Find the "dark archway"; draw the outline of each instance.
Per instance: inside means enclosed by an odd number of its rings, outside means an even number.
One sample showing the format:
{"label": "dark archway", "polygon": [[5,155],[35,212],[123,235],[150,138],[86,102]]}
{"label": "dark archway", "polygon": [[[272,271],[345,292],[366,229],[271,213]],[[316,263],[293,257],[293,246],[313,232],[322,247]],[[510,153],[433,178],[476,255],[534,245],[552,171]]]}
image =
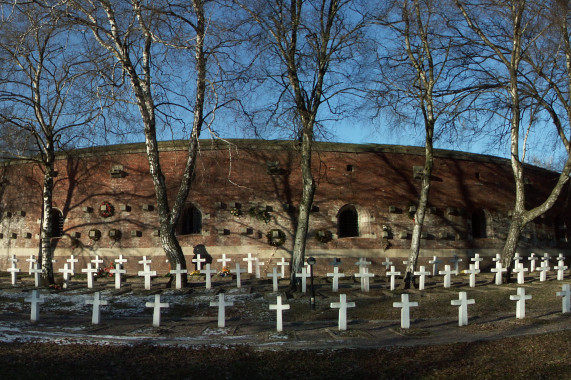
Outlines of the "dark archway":
{"label": "dark archway", "polygon": [[358,237],[359,235],[358,213],[354,206],[350,205],[345,205],[339,210],[338,217],[338,237]]}
{"label": "dark archway", "polygon": [[475,210],[472,215],[472,236],[474,239],[481,238],[487,238],[487,228],[486,215],[484,210]]}
{"label": "dark archway", "polygon": [[183,210],[179,218],[176,230],[177,235],[202,234],[202,213],[193,205],[187,205]]}
{"label": "dark archway", "polygon": [[64,218],[62,213],[60,210],[53,208],[51,212],[52,220],[51,233],[51,237],[54,238],[60,238],[63,236],[64,232]]}

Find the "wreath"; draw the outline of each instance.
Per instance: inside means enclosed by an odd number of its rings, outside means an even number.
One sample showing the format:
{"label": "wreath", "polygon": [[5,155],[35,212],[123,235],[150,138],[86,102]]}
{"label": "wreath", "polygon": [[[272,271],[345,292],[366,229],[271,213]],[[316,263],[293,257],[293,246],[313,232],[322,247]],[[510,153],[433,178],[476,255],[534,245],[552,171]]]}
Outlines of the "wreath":
{"label": "wreath", "polygon": [[326,243],[332,240],[332,233],[328,230],[322,229],[318,229],[317,231],[316,229],[314,236],[316,240],[322,243]]}
{"label": "wreath", "polygon": [[242,210],[236,207],[232,207],[230,210],[230,214],[235,217],[239,217],[238,218],[242,216]]}
{"label": "wreath", "polygon": [[114,208],[109,202],[105,201],[101,203],[99,213],[101,217],[106,218],[113,216],[114,212]]}
{"label": "wreath", "polygon": [[[269,245],[277,247],[283,245],[286,239],[286,235],[285,232],[280,229],[273,229],[269,231],[268,231],[266,235],[267,239]],[[274,236],[275,233],[278,236]]]}
{"label": "wreath", "polygon": [[271,215],[268,211],[264,209],[260,209],[255,207],[251,207],[249,210],[249,216],[258,220],[263,221],[267,224],[271,219]]}

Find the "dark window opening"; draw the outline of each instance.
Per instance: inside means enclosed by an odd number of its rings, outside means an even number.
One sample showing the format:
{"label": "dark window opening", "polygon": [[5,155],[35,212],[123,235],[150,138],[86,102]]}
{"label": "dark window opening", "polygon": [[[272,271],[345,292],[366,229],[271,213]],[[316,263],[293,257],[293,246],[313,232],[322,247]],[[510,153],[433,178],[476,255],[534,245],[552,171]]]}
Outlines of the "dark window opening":
{"label": "dark window opening", "polygon": [[52,237],[57,238],[62,237],[64,233],[64,219],[61,211],[60,211],[56,209],[52,209],[51,214],[52,219],[51,234]]}
{"label": "dark window opening", "polygon": [[358,218],[358,214],[354,206],[345,206],[339,211],[338,218],[338,237],[359,237]]}
{"label": "dark window opening", "polygon": [[481,173],[477,172],[475,174],[476,179],[480,180],[478,179],[480,179],[480,174]]}
{"label": "dark window opening", "polygon": [[180,216],[176,231],[178,236],[179,235],[200,234],[202,231],[202,214],[196,207],[192,206],[187,206],[182,212]]}
{"label": "dark window opening", "polygon": [[472,218],[472,235],[474,239],[479,238],[487,238],[486,227],[486,216],[484,210],[478,210],[473,213]]}
{"label": "dark window opening", "polygon": [[353,172],[353,165],[349,165],[351,164],[347,165],[347,171],[349,172]]}

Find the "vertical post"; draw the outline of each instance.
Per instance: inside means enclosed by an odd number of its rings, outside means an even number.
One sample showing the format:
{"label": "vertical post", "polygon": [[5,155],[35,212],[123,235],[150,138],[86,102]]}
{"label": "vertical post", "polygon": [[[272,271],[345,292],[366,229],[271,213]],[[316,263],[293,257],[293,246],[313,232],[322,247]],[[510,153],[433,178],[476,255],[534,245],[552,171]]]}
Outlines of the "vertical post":
{"label": "vertical post", "polygon": [[316,259],[313,257],[309,257],[307,261],[310,266],[310,280],[311,290],[310,305],[312,310],[315,310],[315,297],[314,280],[313,269],[315,262],[316,264]]}

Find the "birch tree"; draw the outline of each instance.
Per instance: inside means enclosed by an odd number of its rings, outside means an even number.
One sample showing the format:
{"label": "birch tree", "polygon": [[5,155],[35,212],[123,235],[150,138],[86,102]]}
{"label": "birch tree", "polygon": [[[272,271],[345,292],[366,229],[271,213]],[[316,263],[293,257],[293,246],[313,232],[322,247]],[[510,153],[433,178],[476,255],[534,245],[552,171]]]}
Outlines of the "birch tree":
{"label": "birch tree", "polygon": [[52,263],[53,255],[52,219],[54,178],[56,153],[78,144],[81,136],[91,134],[86,132],[86,128],[92,128],[105,105],[96,99],[96,91],[91,91],[92,80],[88,77],[94,62],[88,60],[76,34],[68,28],[64,21],[53,12],[28,2],[21,3],[15,2],[9,5],[2,5],[3,12],[10,15],[4,24],[0,38],[0,55],[2,62],[2,70],[0,74],[0,124],[4,137],[10,137],[9,143],[5,144],[5,155],[11,159],[23,158],[36,161],[43,172],[41,225],[40,234],[40,261],[43,279],[50,284],[54,282]]}
{"label": "birch tree", "polygon": [[[265,79],[272,81],[278,89],[274,108],[276,113],[283,112],[290,116],[289,122],[296,127],[294,134],[298,145],[302,183],[302,192],[296,219],[291,269],[291,286],[295,289],[295,274],[301,271],[304,261],[310,214],[313,202],[316,185],[312,165],[312,151],[322,106],[326,103],[328,107],[334,96],[343,92],[347,82],[342,84],[334,79],[337,74],[343,76],[341,66],[356,58],[355,50],[358,44],[358,35],[365,24],[365,18],[356,10],[357,2],[348,0],[294,0],[287,2],[277,0],[236,2],[250,16],[247,25],[252,26],[251,37],[255,44],[254,53],[267,60],[263,61]],[[345,79],[349,79],[348,71]],[[343,69],[349,71],[347,66]]]}
{"label": "birch tree", "polygon": [[[505,94],[509,127],[510,158],[515,187],[515,198],[510,225],[502,253],[503,266],[509,268],[506,277],[510,278],[515,253],[522,230],[529,223],[549,210],[555,203],[569,177],[571,169],[571,154],[568,158],[551,192],[541,204],[526,210],[525,173],[524,159],[526,146],[521,144],[525,136],[524,114],[530,109],[522,105],[527,93],[534,92],[528,89],[524,91],[522,83],[530,72],[527,60],[532,59],[529,54],[535,45],[546,33],[551,8],[542,2],[524,0],[502,1],[484,1],[472,2],[455,0],[456,4],[479,46],[489,51],[493,62],[485,71],[491,76],[496,77],[496,72],[504,72],[502,87]],[[563,143],[569,155],[569,144],[567,139],[563,139]],[[556,113],[551,113],[555,125],[557,125]],[[567,36],[562,35],[561,41],[565,44],[564,40]],[[537,93],[544,95],[541,90]],[[558,130],[558,136],[562,135]]]}
{"label": "birch tree", "polygon": [[[184,270],[187,264],[175,233],[175,228],[183,206],[187,202],[199,147],[198,140],[204,124],[204,114],[207,84],[207,62],[213,52],[207,49],[208,27],[207,5],[212,2],[204,0],[180,1],[144,1],[134,0],[119,2],[104,0],[71,0],[62,4],[70,6],[65,11],[74,23],[88,28],[97,42],[112,55],[121,68],[128,81],[141,118],[150,173],[155,190],[160,228],[161,244],[169,261],[173,267],[179,263]],[[173,200],[169,198],[166,181],[160,161],[157,134],[158,124],[166,120],[159,117],[161,110],[159,104],[177,108],[177,112],[189,109],[193,116],[188,141],[187,157],[178,190]],[[194,99],[173,105],[178,100],[170,98],[179,90],[168,89],[166,81],[161,81],[160,74],[169,70],[190,73],[188,79],[195,78]],[[187,60],[194,63],[193,67],[159,67],[159,63],[167,66],[166,56],[179,51],[187,54]]]}

